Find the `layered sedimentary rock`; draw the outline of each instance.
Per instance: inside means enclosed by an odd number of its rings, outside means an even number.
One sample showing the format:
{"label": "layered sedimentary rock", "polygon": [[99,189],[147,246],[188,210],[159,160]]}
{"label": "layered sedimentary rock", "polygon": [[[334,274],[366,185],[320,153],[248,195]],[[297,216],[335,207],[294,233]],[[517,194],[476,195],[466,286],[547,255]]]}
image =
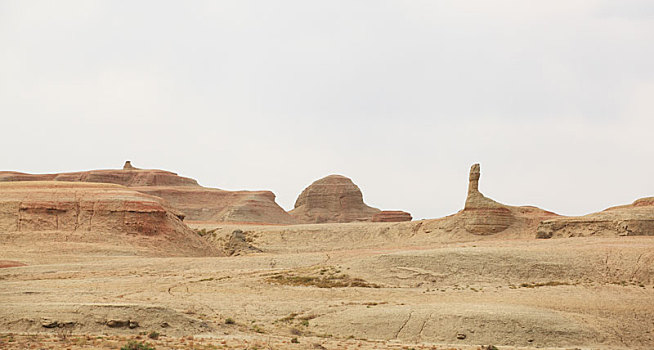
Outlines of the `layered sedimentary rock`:
{"label": "layered sedimentary rock", "polygon": [[229,191],[198,186],[194,187],[166,186],[143,186],[132,188],[138,191],[166,199],[173,207],[177,208],[187,215],[187,220],[204,221],[211,221],[253,223],[292,224],[297,222],[275,202],[275,195],[270,191]]}
{"label": "layered sedimentary rock", "polygon": [[364,202],[362,194],[359,188],[349,178],[339,175],[330,175],[312,183],[311,185],[304,189],[297,199],[293,210],[289,212],[298,222],[305,223],[327,223],[365,221],[371,221],[373,216],[381,210],[367,206]]}
{"label": "layered sedimentary rock", "polygon": [[494,234],[503,231],[513,224],[516,219],[514,214],[509,207],[486,197],[479,191],[480,168],[480,164],[474,164],[470,170],[468,192],[463,212],[465,229],[471,233],[482,235]]}
{"label": "layered sedimentary rock", "polygon": [[4,234],[48,232],[45,236],[55,240],[61,235],[66,235],[67,240],[86,242],[109,242],[144,246],[163,255],[217,255],[216,251],[182,222],[183,215],[172,208],[162,199],[135,191],[123,186],[113,184],[60,182],[52,181],[20,182],[0,183],[0,229]]}
{"label": "layered sedimentary rock", "polygon": [[400,222],[411,221],[412,217],[410,213],[402,211],[382,211],[372,216],[372,222]]}
{"label": "layered sedimentary rock", "polygon": [[533,237],[540,221],[558,216],[558,215],[535,207],[527,206],[511,206],[502,204],[484,196],[479,190],[479,182],[481,174],[479,164],[474,164],[470,170],[468,192],[464,209],[452,216],[444,218],[441,221],[444,229],[448,231],[457,231],[462,229],[469,233],[477,235],[491,235],[503,232],[510,232],[519,237]]}
{"label": "layered sedimentary rock", "polygon": [[613,207],[600,212],[578,217],[562,217],[541,222],[537,231],[537,238],[568,237],[595,236],[654,236],[654,197],[649,197],[640,199],[629,205]]}
{"label": "layered sedimentary rock", "polygon": [[95,170],[79,172],[62,173],[54,174],[30,174],[4,171],[0,173],[0,182],[27,181],[55,181],[78,182],[108,183],[117,184],[129,187],[142,186],[194,186],[199,187],[198,183],[192,179],[180,176],[175,173],[167,171],[150,169],[146,170],[131,168],[125,168],[122,170]]}
{"label": "layered sedimentary rock", "polygon": [[172,207],[183,213],[189,220],[242,222],[288,224],[296,221],[275,202],[275,195],[269,191],[228,191],[202,187],[193,179],[180,176],[172,172],[161,170],[135,168],[128,160],[121,170],[96,170],[56,174],[28,174],[16,172],[0,172],[0,182],[15,181],[55,181],[108,183],[117,184],[129,187],[140,192],[160,197],[168,201]]}

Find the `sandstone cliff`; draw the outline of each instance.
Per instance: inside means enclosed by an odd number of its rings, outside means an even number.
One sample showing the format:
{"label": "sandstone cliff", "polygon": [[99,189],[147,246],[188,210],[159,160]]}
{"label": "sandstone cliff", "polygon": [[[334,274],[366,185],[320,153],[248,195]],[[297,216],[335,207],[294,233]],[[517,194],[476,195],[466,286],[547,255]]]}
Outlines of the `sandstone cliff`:
{"label": "sandstone cliff", "polygon": [[28,174],[8,171],[0,172],[0,182],[17,181],[54,181],[108,183],[117,184],[129,187],[140,192],[160,197],[166,200],[176,209],[184,214],[188,220],[289,224],[296,221],[275,202],[275,195],[269,191],[228,191],[202,187],[195,180],[180,176],[175,173],[167,171],[150,169],[139,169],[132,166],[131,162],[127,161],[121,170],[96,170],[56,174]]}
{"label": "sandstone cliff", "polygon": [[614,207],[610,208],[598,213],[594,213],[579,217],[562,217],[544,221],[539,225],[536,238],[567,237],[598,236],[654,236],[654,196],[637,200],[633,204]]}
{"label": "sandstone cliff", "polygon": [[157,255],[184,255],[193,256],[216,255],[216,250],[185,225],[181,220],[182,214],[171,208],[160,198],[143,194],[120,185],[42,181],[0,183],[0,232],[9,237],[23,237],[35,234],[42,239],[55,241],[62,240],[70,242],[100,242],[118,245],[132,245],[146,248]]}
{"label": "sandstone cliff", "polygon": [[366,205],[363,201],[363,197],[361,191],[349,178],[339,175],[330,175],[312,183],[311,185],[304,189],[297,199],[293,210],[289,212],[298,222],[305,223],[327,223],[365,221],[372,221],[372,216],[380,212],[380,210]]}

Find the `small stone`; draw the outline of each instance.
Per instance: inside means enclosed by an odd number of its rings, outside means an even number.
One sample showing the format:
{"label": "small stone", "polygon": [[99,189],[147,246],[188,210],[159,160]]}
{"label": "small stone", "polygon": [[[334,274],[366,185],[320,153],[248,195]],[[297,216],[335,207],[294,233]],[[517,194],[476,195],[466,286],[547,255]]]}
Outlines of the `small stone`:
{"label": "small stone", "polygon": [[458,338],[456,339],[462,340],[466,339],[467,335],[466,337],[466,334],[461,333],[457,333],[456,337]]}
{"label": "small stone", "polygon": [[132,329],[139,327],[139,326],[138,322],[134,321],[129,321],[128,326],[131,330]]}
{"label": "small stone", "polygon": [[58,321],[54,320],[47,319],[43,319],[41,322],[42,327],[47,328],[55,328],[59,326],[59,325]]}
{"label": "small stone", "polygon": [[112,328],[116,328],[125,327],[129,325],[129,321],[117,320],[108,320],[106,323],[107,326]]}

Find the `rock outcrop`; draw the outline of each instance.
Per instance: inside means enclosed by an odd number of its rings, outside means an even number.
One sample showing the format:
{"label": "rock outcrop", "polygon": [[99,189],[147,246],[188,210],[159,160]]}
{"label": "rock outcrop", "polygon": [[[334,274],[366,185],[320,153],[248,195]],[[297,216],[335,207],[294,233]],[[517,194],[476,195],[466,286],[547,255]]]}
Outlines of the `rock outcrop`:
{"label": "rock outcrop", "polygon": [[412,217],[410,213],[402,211],[382,211],[372,216],[372,222],[400,222],[411,221]]}
{"label": "rock outcrop", "polygon": [[129,161],[126,161],[123,167],[123,170],[139,170],[139,169],[132,166],[131,161],[127,160]]}
{"label": "rock outcrop", "polygon": [[453,234],[465,232],[471,234],[484,236],[502,233],[508,237],[519,237],[524,238],[533,237],[540,222],[547,219],[558,217],[558,215],[532,206],[511,206],[499,203],[483,195],[479,190],[479,182],[481,174],[479,164],[475,164],[470,168],[468,191],[464,209],[454,215],[432,221],[438,229],[442,229]]}
{"label": "rock outcrop", "polygon": [[294,219],[275,202],[275,195],[269,191],[228,191],[200,186],[196,180],[180,176],[173,172],[161,170],[135,168],[128,160],[121,170],[96,170],[55,174],[28,174],[16,172],[0,172],[0,182],[17,181],[54,181],[108,183],[123,185],[140,192],[160,197],[169,202],[171,206],[184,214],[187,220],[285,224],[295,223]]}
{"label": "rock outcrop", "polygon": [[311,185],[304,189],[297,199],[293,210],[289,212],[298,222],[305,223],[328,223],[364,221],[371,221],[373,216],[381,210],[367,206],[364,202],[362,194],[359,188],[349,178],[339,175],[330,175],[312,183]]}
{"label": "rock outcrop", "polygon": [[505,230],[514,223],[516,219],[514,214],[510,208],[491,199],[485,197],[479,190],[480,168],[480,164],[474,164],[470,170],[468,192],[463,212],[465,229],[471,233],[482,235],[494,234]]}
{"label": "rock outcrop", "polygon": [[233,256],[246,255],[246,254],[262,252],[262,250],[256,247],[249,242],[245,234],[242,230],[234,230],[225,245],[225,254],[229,256]]}
{"label": "rock outcrop", "polygon": [[0,183],[0,231],[5,234],[36,233],[43,232],[47,238],[55,240],[65,236],[66,241],[93,242],[112,242],[118,244],[131,244],[145,247],[159,255],[177,255],[196,256],[217,255],[216,250],[183,223],[182,215],[160,198],[140,193],[123,186],[112,184],[60,182],[52,181],[20,182]]}
{"label": "rock outcrop", "polygon": [[614,207],[610,208],[598,213],[594,213],[579,217],[562,217],[541,222],[537,231],[537,238],[568,237],[599,236],[654,236],[654,196],[637,200],[633,204]]}
{"label": "rock outcrop", "polygon": [[132,188],[138,191],[166,199],[171,205],[186,214],[188,220],[199,221],[207,221],[278,224],[291,224],[296,223],[295,219],[275,202],[275,195],[270,191],[229,191],[203,187],[159,186],[143,186]]}

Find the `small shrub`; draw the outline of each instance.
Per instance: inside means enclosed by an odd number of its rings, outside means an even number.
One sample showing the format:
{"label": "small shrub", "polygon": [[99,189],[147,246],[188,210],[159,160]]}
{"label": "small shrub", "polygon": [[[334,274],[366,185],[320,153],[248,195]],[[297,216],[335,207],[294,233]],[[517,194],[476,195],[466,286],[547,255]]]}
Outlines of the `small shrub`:
{"label": "small shrub", "polygon": [[291,343],[299,343],[299,341],[297,337],[295,337],[291,339]]}
{"label": "small shrub", "polygon": [[150,339],[157,340],[159,337],[160,335],[161,334],[155,331],[153,331],[149,333],[148,336]]}
{"label": "small shrub", "polygon": [[235,321],[231,318],[229,317],[225,319],[225,324],[230,325],[236,324],[235,323]]}
{"label": "small shrub", "polygon": [[155,350],[155,348],[150,345],[150,344],[142,342],[138,342],[133,340],[129,340],[127,344],[123,346],[120,350]]}

